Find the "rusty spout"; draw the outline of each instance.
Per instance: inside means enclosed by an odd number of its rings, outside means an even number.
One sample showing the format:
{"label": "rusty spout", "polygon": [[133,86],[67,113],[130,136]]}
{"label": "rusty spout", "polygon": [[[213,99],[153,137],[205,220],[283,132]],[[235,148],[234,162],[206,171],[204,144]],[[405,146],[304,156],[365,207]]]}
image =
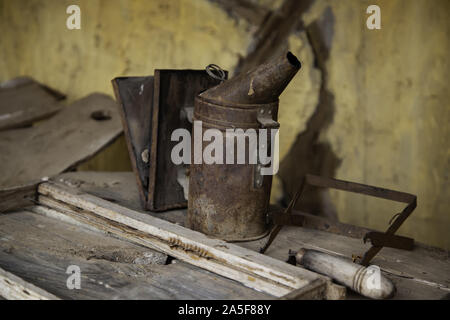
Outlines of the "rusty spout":
{"label": "rusty spout", "polygon": [[277,57],[277,58],[244,73],[240,74],[235,77],[200,94],[201,97],[207,100],[224,103],[253,104],[269,103],[277,101],[279,96],[283,91],[297,72],[301,68],[301,64],[297,57],[290,52]]}

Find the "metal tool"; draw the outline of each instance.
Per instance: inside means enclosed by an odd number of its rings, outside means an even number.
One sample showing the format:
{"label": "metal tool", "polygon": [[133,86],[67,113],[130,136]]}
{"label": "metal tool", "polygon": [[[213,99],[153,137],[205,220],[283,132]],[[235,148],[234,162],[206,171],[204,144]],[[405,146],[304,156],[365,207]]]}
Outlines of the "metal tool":
{"label": "metal tool", "polygon": [[[407,250],[412,250],[414,245],[414,240],[410,238],[398,236],[394,234],[417,206],[417,197],[411,194],[368,185],[307,174],[304,178],[299,188],[288,206],[284,212],[282,221],[294,222],[296,219],[290,219],[294,207],[302,193],[306,185],[308,185],[325,188],[330,188],[357,193],[399,202],[408,203],[402,212],[395,215],[391,221],[389,228],[384,233],[375,231],[367,232],[363,238],[364,243],[367,241],[371,241],[372,246],[363,256],[358,262],[366,267],[376,254],[384,247],[389,247]],[[282,228],[284,224],[276,224],[271,232],[268,240],[264,246],[260,249],[260,253],[264,253],[276,237],[279,232]],[[295,225],[302,226],[302,221]]]}
{"label": "metal tool", "polygon": [[[246,161],[241,165],[237,160],[237,151],[232,156],[233,164],[227,163],[225,156],[229,150],[225,150],[222,163],[192,163],[190,167],[187,224],[190,228],[227,241],[239,241],[255,239],[266,235],[268,231],[267,216],[271,190],[272,176],[261,174],[265,164]],[[194,122],[201,122],[203,127],[214,129],[223,133],[222,143],[224,147],[230,142],[234,143],[242,138],[245,144],[245,151],[249,150],[249,139],[244,131],[251,129],[260,137],[260,128],[275,129],[279,127],[277,120],[278,106],[278,97],[301,67],[297,58],[290,51],[250,71],[236,76],[198,95],[195,100],[194,115]],[[272,148],[269,129],[268,141],[257,148]],[[210,141],[203,141],[202,150],[209,145]],[[226,134],[228,129],[234,130],[233,136]],[[198,132],[194,123],[194,138]],[[242,129],[240,133],[233,129]],[[196,152],[194,147],[192,153]]]}

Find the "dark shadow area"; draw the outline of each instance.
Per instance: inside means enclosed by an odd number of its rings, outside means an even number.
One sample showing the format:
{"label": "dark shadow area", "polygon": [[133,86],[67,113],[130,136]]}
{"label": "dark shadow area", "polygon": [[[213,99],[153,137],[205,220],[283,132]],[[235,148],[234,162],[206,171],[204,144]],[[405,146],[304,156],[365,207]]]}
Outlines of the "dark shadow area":
{"label": "dark shadow area", "polygon": [[[333,36],[334,16],[329,7],[320,19],[314,22],[306,28],[307,36],[315,56],[315,66],[321,70],[321,84],[319,102],[313,114],[309,120],[305,131],[300,134],[287,155],[280,163],[279,177],[282,181],[285,196],[281,204],[287,206],[292,197],[299,187],[305,174],[309,173],[333,178],[341,160],[335,155],[329,143],[319,141],[320,133],[332,123],[335,109],[334,96],[327,88],[327,74],[326,65]],[[316,188],[306,188],[301,198],[297,203],[295,209],[337,220],[337,213],[331,201],[327,190]]]}
{"label": "dark shadow area", "polygon": [[242,73],[252,69],[269,60],[273,57],[280,54],[288,49],[287,39],[294,30],[304,30],[304,25],[301,18],[303,14],[309,10],[315,0],[305,0],[301,1],[295,0],[286,0],[277,10],[269,12],[264,18],[254,35],[253,42],[249,48],[247,56],[239,61],[234,74]]}

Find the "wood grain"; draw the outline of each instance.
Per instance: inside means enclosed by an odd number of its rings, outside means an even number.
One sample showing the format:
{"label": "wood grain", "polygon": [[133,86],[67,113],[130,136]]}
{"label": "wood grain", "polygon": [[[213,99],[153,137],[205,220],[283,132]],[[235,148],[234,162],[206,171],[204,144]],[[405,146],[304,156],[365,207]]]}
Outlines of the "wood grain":
{"label": "wood grain", "polygon": [[[167,265],[146,261],[149,254],[161,254],[151,249],[118,239],[52,218],[25,211],[18,211],[0,216],[0,268],[5,270],[40,288],[63,299],[237,299],[266,299],[270,296],[245,287],[236,282],[177,260],[173,263]],[[68,289],[66,283],[69,276],[66,272],[68,265],[79,265],[81,272],[81,289]]]}
{"label": "wood grain", "polygon": [[29,125],[36,121],[47,118],[60,111],[63,105],[59,101],[65,98],[64,95],[46,86],[41,84],[30,78],[24,77],[20,77],[4,82],[0,84],[0,131],[10,129],[24,127]]}
{"label": "wood grain", "polygon": [[[79,163],[91,157],[118,137],[122,130],[116,104],[112,98],[103,94],[92,94],[68,106],[52,118],[35,126],[18,130],[11,130],[0,132],[0,179],[0,187],[10,187],[28,183],[46,177],[53,176],[74,167]],[[91,117],[93,112],[99,112],[105,115],[104,119],[97,117],[98,121]]]}
{"label": "wood grain", "polygon": [[0,267],[0,296],[6,299],[11,300],[59,300],[59,298],[32,284],[27,282],[13,274],[4,270]]}
{"label": "wood grain", "polygon": [[[422,244],[416,242],[413,252],[384,247],[371,263],[379,266],[387,277],[393,281],[397,288],[397,292],[393,299],[441,299],[447,297],[450,292],[450,255],[448,251]],[[289,249],[294,250],[304,247],[318,250],[351,258],[353,254],[361,254],[368,249],[369,244],[365,245],[360,239],[303,227],[286,226],[281,230],[279,235],[266,253],[270,257],[283,261],[287,261]],[[57,178],[78,185],[81,190],[113,201],[118,204],[138,210],[139,200],[137,191],[132,173],[81,172],[63,174]],[[184,224],[185,210],[174,210],[162,213],[147,213],[175,223]],[[267,238],[256,241],[238,243],[236,244],[257,252]],[[348,291],[348,299],[363,299],[361,295]]]}
{"label": "wood grain", "polygon": [[[137,212],[60,184],[50,183],[42,183],[38,188],[39,194],[71,206],[88,212],[92,215],[105,219],[105,223],[120,229],[131,237],[145,241],[152,247],[189,263],[237,281],[247,286],[279,297],[304,286],[321,277],[316,274],[243,248],[220,240],[208,238],[202,234],[151,216]],[[327,285],[324,277],[317,286],[318,290]]]}

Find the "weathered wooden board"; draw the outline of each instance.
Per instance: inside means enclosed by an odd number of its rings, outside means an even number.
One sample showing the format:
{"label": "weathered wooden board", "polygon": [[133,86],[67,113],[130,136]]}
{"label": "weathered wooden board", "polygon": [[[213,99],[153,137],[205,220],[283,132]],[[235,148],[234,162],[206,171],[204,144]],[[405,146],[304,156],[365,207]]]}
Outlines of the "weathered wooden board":
{"label": "weathered wooden board", "polygon": [[101,94],[92,94],[66,107],[53,117],[33,127],[0,132],[0,187],[9,187],[27,183],[31,181],[38,180],[46,176],[53,176],[66,170],[91,157],[114,140],[122,132],[122,128],[119,117],[116,104],[111,97]]}
{"label": "weathered wooden board", "polygon": [[36,121],[52,116],[61,109],[62,105],[58,101],[65,99],[64,95],[44,85],[38,83],[31,78],[21,77],[4,82],[0,84],[0,131],[8,129],[23,127],[31,124]]}
{"label": "weathered wooden board", "polygon": [[[428,295],[428,299],[440,299],[450,293],[450,261],[448,252],[418,244],[413,251],[408,251],[389,248],[384,248],[373,260],[371,264],[379,266],[384,273],[397,285],[397,292],[393,299],[423,299],[425,291]],[[361,254],[369,248],[371,244],[364,244],[362,240],[306,228],[288,226],[283,228],[265,254],[281,260],[287,260],[289,249],[296,251],[301,248],[310,248],[346,257],[350,259],[353,254]],[[240,244],[250,249],[257,250],[263,245],[264,239],[257,241]]]}
{"label": "weathered wooden board", "polygon": [[32,284],[27,282],[13,274],[4,270],[0,267],[0,297],[10,300],[59,300],[59,298]]}
{"label": "weathered wooden board", "polygon": [[36,200],[37,190],[37,186],[39,181],[35,182],[31,182],[27,184],[8,188],[0,189],[0,213],[16,209],[20,209],[34,204],[34,200]]}
{"label": "weathered wooden board", "polygon": [[[450,265],[449,252],[441,249],[429,247],[416,242],[415,250],[411,251],[406,251],[389,248],[384,248],[371,263],[380,266],[385,273],[397,286],[397,293],[393,299],[440,299],[449,296],[450,278]],[[315,249],[344,256],[349,258],[354,254],[359,254],[365,251],[369,246],[363,244],[362,240],[311,229],[298,227],[284,227],[266,254],[279,260],[286,261],[288,257],[288,249],[297,250],[302,247]],[[80,189],[107,199],[112,199],[117,203],[136,210],[139,208],[139,200],[132,173],[78,172],[80,173],[66,173],[58,177],[57,181],[66,182],[73,186],[76,183]],[[185,210],[175,210],[162,213],[147,213],[183,225]],[[267,239],[263,240],[237,244],[253,250],[258,250]],[[355,294],[349,298],[362,298]]]}
{"label": "weathered wooden board", "polygon": [[[330,285],[329,280],[305,269],[289,265],[285,263],[229,243],[216,239],[211,239],[200,233],[154,217],[131,210],[94,196],[84,193],[79,190],[51,182],[46,182],[39,185],[38,192],[44,199],[38,199],[43,204],[63,213],[72,211],[80,217],[88,217],[84,222],[94,221],[94,225],[107,225],[111,233],[116,233],[118,228],[119,235],[135,239],[140,242],[146,242],[149,246],[166,253],[179,259],[237,281],[249,287],[280,297],[294,290],[310,285],[314,282],[318,291],[323,291],[323,287]],[[47,198],[59,204],[52,204]],[[318,279],[323,281],[314,281]]]}
{"label": "weathered wooden board", "polygon": [[[129,230],[108,220],[100,219],[88,212],[68,205],[45,196],[40,195],[38,199],[41,205],[34,206],[32,209],[33,212],[79,226],[86,227],[92,230],[104,232],[106,234],[116,236],[121,239],[126,239],[144,246],[153,247],[152,243],[147,241],[144,234],[144,239],[135,230]],[[292,291],[283,297],[287,299],[322,299],[325,297],[328,299],[344,299],[346,295],[346,290],[344,286],[332,285],[328,280],[326,286],[323,285],[323,279],[319,278],[298,289]]]}
{"label": "weathered wooden board", "polygon": [[132,173],[130,172],[116,172],[112,173],[104,172],[95,172],[81,171],[79,172],[67,172],[57,176],[52,180],[57,182],[66,184],[68,186],[78,188],[83,191],[109,201],[114,202],[133,210],[166,220],[179,225],[184,226],[185,222],[185,210],[181,209],[158,212],[147,211],[141,208],[139,197],[139,191]]}
{"label": "weathered wooden board", "polygon": [[[150,249],[50,218],[25,211],[0,215],[0,268],[5,270],[63,299],[237,299],[266,299],[270,296],[245,287],[238,283],[179,261],[166,265],[162,264],[160,259],[148,258],[152,255],[164,255]],[[66,283],[69,276],[66,272],[68,265],[78,265],[81,271],[81,289],[68,289]],[[158,264],[150,263],[156,260]]]}

